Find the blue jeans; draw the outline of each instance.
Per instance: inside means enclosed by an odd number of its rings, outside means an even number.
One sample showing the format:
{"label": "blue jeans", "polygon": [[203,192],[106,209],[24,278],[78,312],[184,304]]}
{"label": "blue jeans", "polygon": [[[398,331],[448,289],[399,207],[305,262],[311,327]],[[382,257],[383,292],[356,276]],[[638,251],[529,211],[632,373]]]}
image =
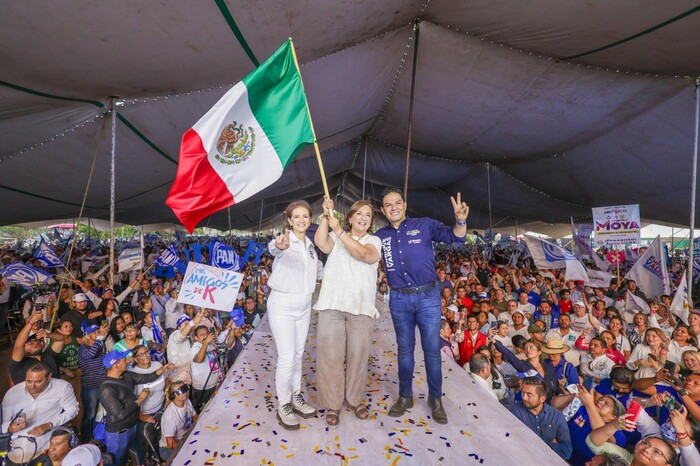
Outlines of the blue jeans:
{"label": "blue jeans", "polygon": [[98,397],[99,387],[87,387],[81,384],[81,395],[84,411],[81,423],[81,428],[80,435],[81,443],[88,443],[92,438],[93,425],[97,410],[98,404]]}
{"label": "blue jeans", "polygon": [[397,339],[398,351],[399,381],[399,397],[411,397],[413,393],[412,384],[414,367],[415,329],[418,325],[425,361],[425,365],[430,397],[439,399],[442,395],[442,378],[439,334],[441,319],[441,303],[439,290],[435,287],[427,291],[416,294],[403,294],[393,291],[390,296],[390,310]]}
{"label": "blue jeans", "polygon": [[109,453],[113,456],[115,466],[124,466],[126,462],[128,451],[134,439],[136,433],[137,425],[134,425],[125,432],[120,434],[109,432],[105,432],[105,444]]}

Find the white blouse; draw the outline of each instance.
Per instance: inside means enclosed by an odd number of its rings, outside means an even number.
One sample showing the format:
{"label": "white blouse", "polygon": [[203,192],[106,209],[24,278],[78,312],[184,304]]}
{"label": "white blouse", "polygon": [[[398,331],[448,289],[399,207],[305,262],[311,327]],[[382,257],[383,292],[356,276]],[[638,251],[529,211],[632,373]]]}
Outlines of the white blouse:
{"label": "white blouse", "polygon": [[[330,309],[343,311],[355,315],[366,315],[372,318],[378,317],[379,313],[376,306],[376,285],[378,261],[371,264],[355,259],[335,233],[329,232],[334,244],[327,261],[318,301],[313,308],[320,311]],[[353,237],[363,245],[369,244],[374,247],[379,254],[381,250],[381,240],[376,236],[368,234],[360,238]]]}
{"label": "white blouse", "polygon": [[271,241],[268,246],[269,251],[275,258],[272,265],[272,273],[269,279],[268,284],[272,290],[283,293],[304,294],[310,295],[314,292],[317,279],[320,279],[323,273],[323,264],[319,261],[313,245],[309,238],[305,236],[304,241],[299,240],[291,231],[289,237],[289,248],[281,250],[275,246],[275,240]]}

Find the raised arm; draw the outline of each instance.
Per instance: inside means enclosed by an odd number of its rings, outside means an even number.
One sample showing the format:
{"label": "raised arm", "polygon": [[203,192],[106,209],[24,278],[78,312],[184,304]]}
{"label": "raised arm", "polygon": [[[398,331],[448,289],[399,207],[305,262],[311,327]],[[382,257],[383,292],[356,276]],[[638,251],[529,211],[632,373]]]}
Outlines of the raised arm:
{"label": "raised arm", "polygon": [[314,242],[319,249],[326,254],[330,254],[331,250],[333,249],[334,243],[333,239],[328,235],[330,216],[331,218],[334,205],[332,200],[328,196],[324,196],[323,206],[324,212],[319,225],[314,236]]}

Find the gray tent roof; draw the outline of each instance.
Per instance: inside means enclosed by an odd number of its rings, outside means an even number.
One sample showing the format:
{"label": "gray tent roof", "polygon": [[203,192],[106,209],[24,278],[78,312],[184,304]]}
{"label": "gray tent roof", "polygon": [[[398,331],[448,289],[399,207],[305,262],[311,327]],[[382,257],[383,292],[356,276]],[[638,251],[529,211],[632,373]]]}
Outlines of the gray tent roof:
{"label": "gray tent roof", "polygon": [[[111,95],[119,98],[117,133],[117,222],[132,224],[177,221],[164,201],[175,175],[180,138],[229,89],[291,36],[295,43],[332,194],[351,202],[362,196],[363,178],[367,195],[376,200],[384,185],[403,185],[407,120],[414,38],[413,22],[421,18],[417,67],[409,198],[410,213],[451,221],[450,195],[460,191],[471,207],[469,228],[488,227],[487,162],[491,168],[493,221],[501,226],[533,222],[556,223],[589,217],[592,206],[639,203],[643,217],[662,223],[688,225],[694,125],[694,82],[700,71],[700,8],[695,1],[658,2],[618,1],[571,2],[502,0],[480,1],[359,0],[352,2],[304,1],[119,1],[76,0],[65,2],[4,2],[0,23],[0,122],[0,225],[78,216],[95,153],[96,161],[83,216],[106,219],[109,215],[109,122],[104,113]],[[257,227],[262,213],[264,224],[271,222],[291,199],[304,198],[317,203],[323,191],[312,150],[306,148],[272,187],[230,209],[233,228]],[[228,230],[228,213],[225,209],[202,223]]]}

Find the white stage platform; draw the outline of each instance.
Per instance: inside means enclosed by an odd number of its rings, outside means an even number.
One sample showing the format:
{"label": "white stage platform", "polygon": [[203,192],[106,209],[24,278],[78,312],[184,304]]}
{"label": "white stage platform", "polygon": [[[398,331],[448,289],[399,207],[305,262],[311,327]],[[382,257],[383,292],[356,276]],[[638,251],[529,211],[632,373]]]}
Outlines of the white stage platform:
{"label": "white stage platform", "polygon": [[[395,465],[399,464],[420,465],[566,465],[555,453],[493,398],[483,393],[459,366],[443,358],[443,401],[449,417],[449,425],[440,425],[432,421],[427,403],[427,386],[420,343],[416,350],[416,369],[414,377],[414,392],[415,406],[403,417],[398,419],[387,416],[388,407],[398,395],[398,380],[395,336],[389,312],[383,312],[374,329],[366,402],[370,405],[371,418],[364,422],[355,419],[351,412],[341,411],[339,427],[328,428],[322,413],[316,418],[301,421],[301,429],[291,432],[280,427],[276,419],[274,381],[276,353],[267,318],[263,319],[250,342],[229,372],[218,393],[209,403],[172,463],[178,466],[261,464],[266,465],[300,464],[311,465]],[[317,407],[315,370],[316,352],[316,316],[314,311],[304,359],[305,396],[310,404]]]}

